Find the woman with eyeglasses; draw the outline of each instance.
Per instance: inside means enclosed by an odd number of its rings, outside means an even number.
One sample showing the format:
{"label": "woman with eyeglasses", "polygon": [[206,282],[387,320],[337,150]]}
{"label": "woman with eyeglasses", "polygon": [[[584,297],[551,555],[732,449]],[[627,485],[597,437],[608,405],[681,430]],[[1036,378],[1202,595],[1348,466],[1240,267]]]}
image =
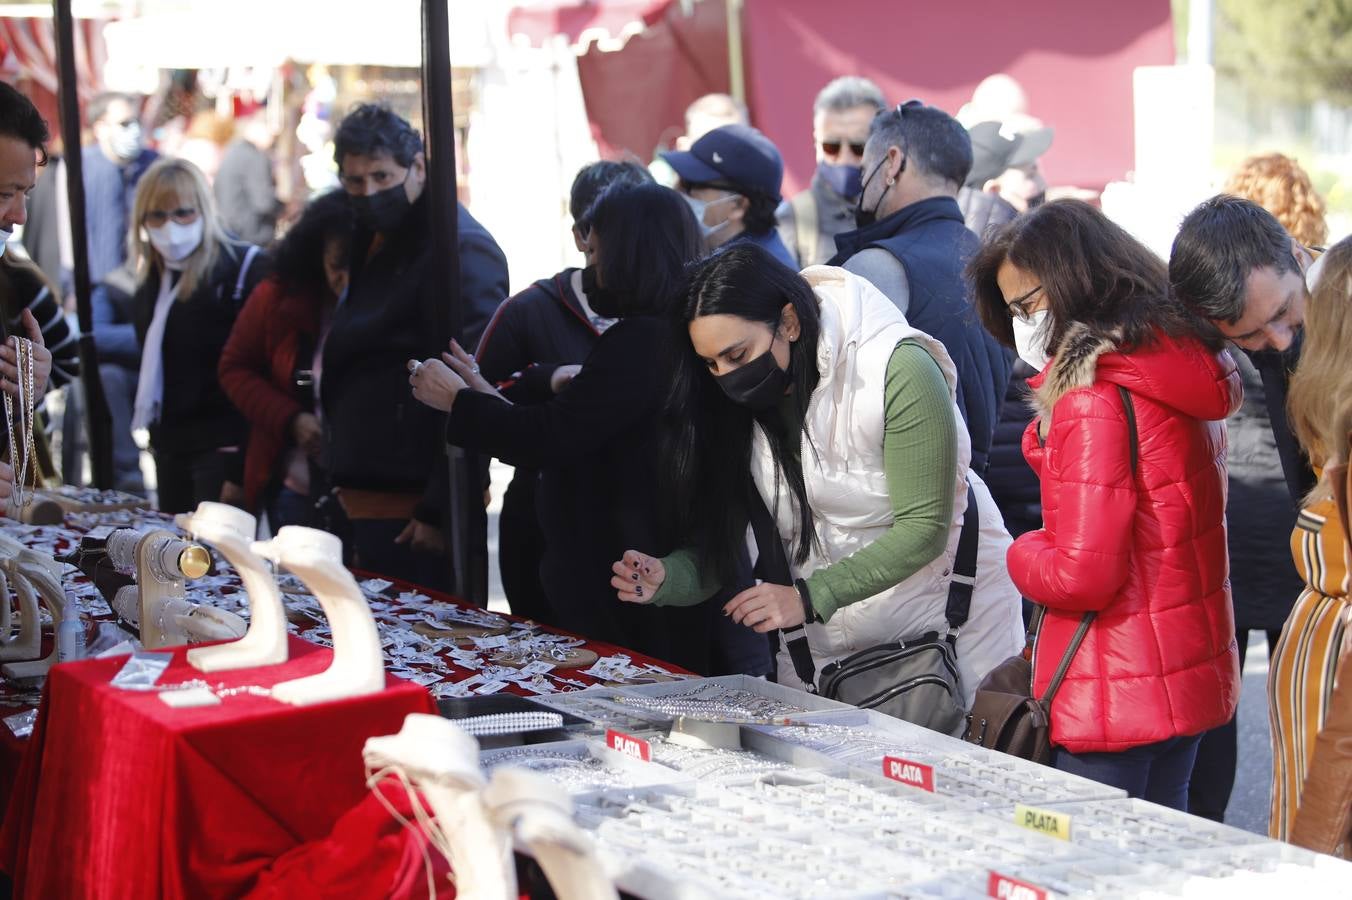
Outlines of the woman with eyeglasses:
{"label": "woman with eyeglasses", "polygon": [[1040,607],[1033,657],[1033,693],[1042,698],[1064,657],[1071,656],[1067,675],[1050,707],[1055,766],[1173,808],[1186,809],[1189,782],[1201,733],[1229,720],[1238,703],[1239,683],[1226,550],[1226,432],[1223,420],[1239,406],[1242,385],[1234,361],[1217,344],[1209,344],[1170,293],[1165,266],[1155,255],[1092,206],[1067,199],[1034,209],[999,231],[968,266],[984,326],[1040,373],[1029,380],[1037,415],[1024,435],[1024,453],[1041,482],[1044,526],[1016,539],[1008,555],[1009,571],[1021,593]]}
{"label": "woman with eyeglasses", "polygon": [[192,511],[201,500],[243,503],[242,484],[247,423],[225,395],[217,376],[217,364],[243,302],[265,274],[266,264],[257,247],[234,239],[223,229],[204,175],[192,164],[179,159],[162,159],[150,167],[137,186],[129,238],[129,257],[139,279],[133,305],[142,353],[132,424],[133,429],[148,429],[156,463],[159,509],[172,513]]}

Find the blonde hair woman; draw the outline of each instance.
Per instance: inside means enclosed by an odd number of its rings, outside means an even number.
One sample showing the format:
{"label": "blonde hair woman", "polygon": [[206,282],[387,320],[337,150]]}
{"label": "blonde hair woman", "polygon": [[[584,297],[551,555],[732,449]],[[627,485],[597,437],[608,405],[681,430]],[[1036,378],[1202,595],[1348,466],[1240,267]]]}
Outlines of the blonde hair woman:
{"label": "blonde hair woman", "polygon": [[1247,158],[1231,176],[1224,189],[1227,193],[1250,200],[1270,211],[1295,240],[1307,247],[1321,247],[1327,239],[1324,202],[1315,189],[1306,171],[1293,159],[1278,152]]}
{"label": "blonde hair woman", "polygon": [[138,183],[129,238],[129,255],[139,280],[133,304],[142,352],[132,429],[148,429],[156,461],[160,510],[168,512],[190,511],[202,500],[240,501],[244,445],[248,426],[220,388],[216,364],[245,298],[266,272],[258,248],[230,237],[221,225],[207,181],[198,167],[180,158],[156,161]]}
{"label": "blonde hair woman", "polygon": [[[1337,514],[1328,478],[1324,475],[1301,509],[1291,543],[1295,562],[1306,584],[1287,621],[1270,665],[1268,691],[1274,766],[1270,832],[1274,838],[1296,840],[1298,832],[1318,831],[1308,801],[1324,804],[1330,799],[1314,788],[1310,780],[1322,766],[1313,764],[1316,745],[1332,709],[1339,656],[1344,646],[1349,604],[1349,582],[1345,532]],[[1347,366],[1346,349],[1352,345],[1352,239],[1344,239],[1327,252],[1319,263],[1320,271],[1305,311],[1305,337],[1300,361],[1292,379],[1288,402],[1291,427],[1318,471],[1347,460],[1347,408],[1352,399],[1352,369]],[[1352,685],[1344,684],[1341,705],[1352,703]],[[1318,849],[1331,853],[1338,842],[1322,841]]]}

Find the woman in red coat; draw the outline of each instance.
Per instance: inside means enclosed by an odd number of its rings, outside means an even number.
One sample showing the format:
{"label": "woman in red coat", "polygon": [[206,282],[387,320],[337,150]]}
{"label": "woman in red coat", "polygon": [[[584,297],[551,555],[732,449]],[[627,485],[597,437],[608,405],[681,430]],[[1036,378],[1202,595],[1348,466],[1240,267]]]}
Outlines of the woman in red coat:
{"label": "woman in red coat", "polygon": [[350,208],[342,192],[331,192],[312,201],[276,249],[274,271],[250,295],[223,350],[217,373],[228,397],[250,422],[250,434],[245,462],[244,491],[247,510],[266,509],[273,532],[285,525],[325,526],[316,515],[315,504],[327,491],[320,459],[322,431],[318,416],[318,398],[323,341],[336,306],[347,285],[346,255],[352,224]]}
{"label": "woman in red coat", "polygon": [[1208,346],[1178,305],[1169,300],[1166,267],[1156,256],[1095,209],[1076,200],[1044,204],[1005,227],[970,264],[978,308],[988,329],[1040,372],[1029,381],[1038,415],[1024,435],[1024,454],[1041,480],[1044,526],[1019,538],[1007,554],[1011,577],[1024,595],[1045,609],[1033,656],[1033,693],[1042,697],[1086,614],[1093,616],[1050,710],[1056,766],[1174,808],[1186,809],[1188,785],[1200,734],[1228,720],[1236,708],[1240,684],[1232,618],[1225,525],[1226,483],[1224,422],[1242,400],[1241,382],[1233,360],[1218,346]]}

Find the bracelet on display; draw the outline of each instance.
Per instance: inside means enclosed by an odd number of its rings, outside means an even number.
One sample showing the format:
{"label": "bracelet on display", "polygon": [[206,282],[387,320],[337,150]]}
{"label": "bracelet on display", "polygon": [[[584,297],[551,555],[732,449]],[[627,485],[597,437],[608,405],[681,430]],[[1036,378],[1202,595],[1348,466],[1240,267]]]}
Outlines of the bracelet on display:
{"label": "bracelet on display", "polygon": [[805,624],[819,624],[824,622],[812,603],[809,589],[806,583],[803,579],[796,579],[794,585],[798,592],[803,606],[804,618]]}

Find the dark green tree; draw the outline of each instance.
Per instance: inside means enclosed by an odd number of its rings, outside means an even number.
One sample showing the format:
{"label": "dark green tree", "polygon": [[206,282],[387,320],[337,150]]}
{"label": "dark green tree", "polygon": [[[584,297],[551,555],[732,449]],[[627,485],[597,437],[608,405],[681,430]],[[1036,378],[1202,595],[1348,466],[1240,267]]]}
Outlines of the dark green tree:
{"label": "dark green tree", "polygon": [[1254,94],[1280,101],[1304,103],[1319,99],[1352,106],[1352,0],[1217,0],[1214,39],[1214,62],[1219,74],[1240,80]]}

